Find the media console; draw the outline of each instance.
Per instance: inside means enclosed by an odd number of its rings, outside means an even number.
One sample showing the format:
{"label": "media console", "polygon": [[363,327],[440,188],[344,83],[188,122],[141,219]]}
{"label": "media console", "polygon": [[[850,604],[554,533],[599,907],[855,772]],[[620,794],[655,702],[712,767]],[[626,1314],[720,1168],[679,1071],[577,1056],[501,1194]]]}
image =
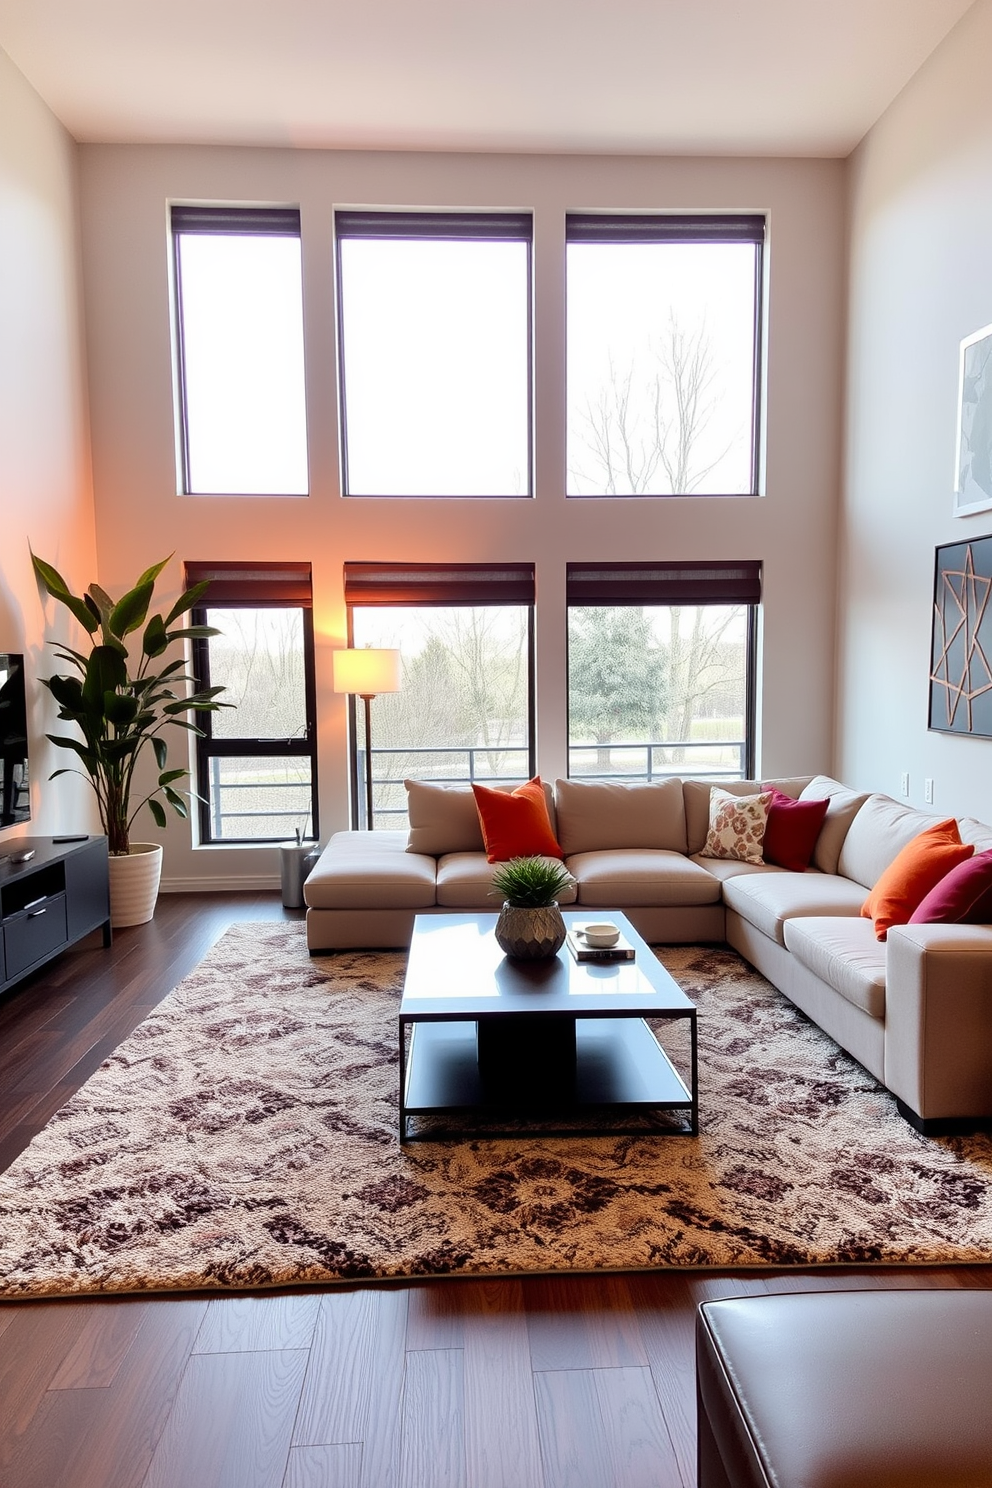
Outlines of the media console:
{"label": "media console", "polygon": [[0,993],[92,931],[102,929],[104,947],[111,944],[107,837],[88,836],[61,840],[48,837],[20,837],[0,842]]}

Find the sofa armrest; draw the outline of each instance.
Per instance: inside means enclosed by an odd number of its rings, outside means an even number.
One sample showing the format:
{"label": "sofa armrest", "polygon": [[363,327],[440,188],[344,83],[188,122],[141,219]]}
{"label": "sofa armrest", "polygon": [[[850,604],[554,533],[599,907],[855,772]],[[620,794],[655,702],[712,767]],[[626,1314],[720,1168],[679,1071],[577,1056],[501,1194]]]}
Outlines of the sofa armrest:
{"label": "sofa armrest", "polygon": [[892,927],[887,936],[884,1071],[885,1085],[924,1121],[992,1116],[992,926],[936,924]]}

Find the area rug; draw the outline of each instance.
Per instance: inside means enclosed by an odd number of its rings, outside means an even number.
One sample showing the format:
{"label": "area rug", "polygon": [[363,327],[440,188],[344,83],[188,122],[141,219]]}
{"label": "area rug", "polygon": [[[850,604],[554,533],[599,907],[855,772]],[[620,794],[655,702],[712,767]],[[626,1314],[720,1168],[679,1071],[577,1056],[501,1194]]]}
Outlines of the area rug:
{"label": "area rug", "polygon": [[664,948],[657,954],[699,1007],[700,1137],[604,1136],[577,1138],[516,1131],[497,1137],[398,1144],[396,1014],[404,967],[400,953],[350,952],[310,959],[301,924],[237,925],[61,1110],[0,1179],[0,1294],[4,1297],[307,1285],[355,1279],[612,1269],[974,1263],[992,1261],[992,1141],[987,1137],[925,1140],[898,1116],[891,1096],[732,951],[708,948]]}

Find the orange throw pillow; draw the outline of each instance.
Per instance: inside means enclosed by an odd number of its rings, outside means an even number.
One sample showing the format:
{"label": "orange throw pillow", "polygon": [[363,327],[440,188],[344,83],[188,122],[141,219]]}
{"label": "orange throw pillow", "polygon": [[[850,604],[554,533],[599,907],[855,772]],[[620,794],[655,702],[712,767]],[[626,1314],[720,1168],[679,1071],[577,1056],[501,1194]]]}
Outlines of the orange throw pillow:
{"label": "orange throw pillow", "polygon": [[520,856],[545,856],[563,858],[563,852],[555,837],[550,820],[544,788],[538,776],[509,792],[472,784],[477,805],[487,858],[490,863],[507,861]]}
{"label": "orange throw pillow", "polygon": [[861,910],[862,916],[874,919],[876,938],[884,941],[891,925],[906,924],[923,899],[950,870],[973,855],[974,849],[972,844],[962,844],[956,821],[952,818],[936,824],[920,833],[905,846],[879,878]]}

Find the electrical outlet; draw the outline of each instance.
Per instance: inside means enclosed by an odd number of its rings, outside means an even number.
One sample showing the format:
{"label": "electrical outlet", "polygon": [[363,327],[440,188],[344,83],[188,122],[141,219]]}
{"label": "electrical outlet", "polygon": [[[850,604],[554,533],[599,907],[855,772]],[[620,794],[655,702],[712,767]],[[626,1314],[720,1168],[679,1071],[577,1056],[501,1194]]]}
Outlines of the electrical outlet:
{"label": "electrical outlet", "polygon": [[933,804],[934,796],[934,785],[933,778],[927,777],[924,782],[924,799],[926,804]]}
{"label": "electrical outlet", "polygon": [[910,777],[909,772],[903,772],[901,776],[901,795],[907,798],[910,794]]}

